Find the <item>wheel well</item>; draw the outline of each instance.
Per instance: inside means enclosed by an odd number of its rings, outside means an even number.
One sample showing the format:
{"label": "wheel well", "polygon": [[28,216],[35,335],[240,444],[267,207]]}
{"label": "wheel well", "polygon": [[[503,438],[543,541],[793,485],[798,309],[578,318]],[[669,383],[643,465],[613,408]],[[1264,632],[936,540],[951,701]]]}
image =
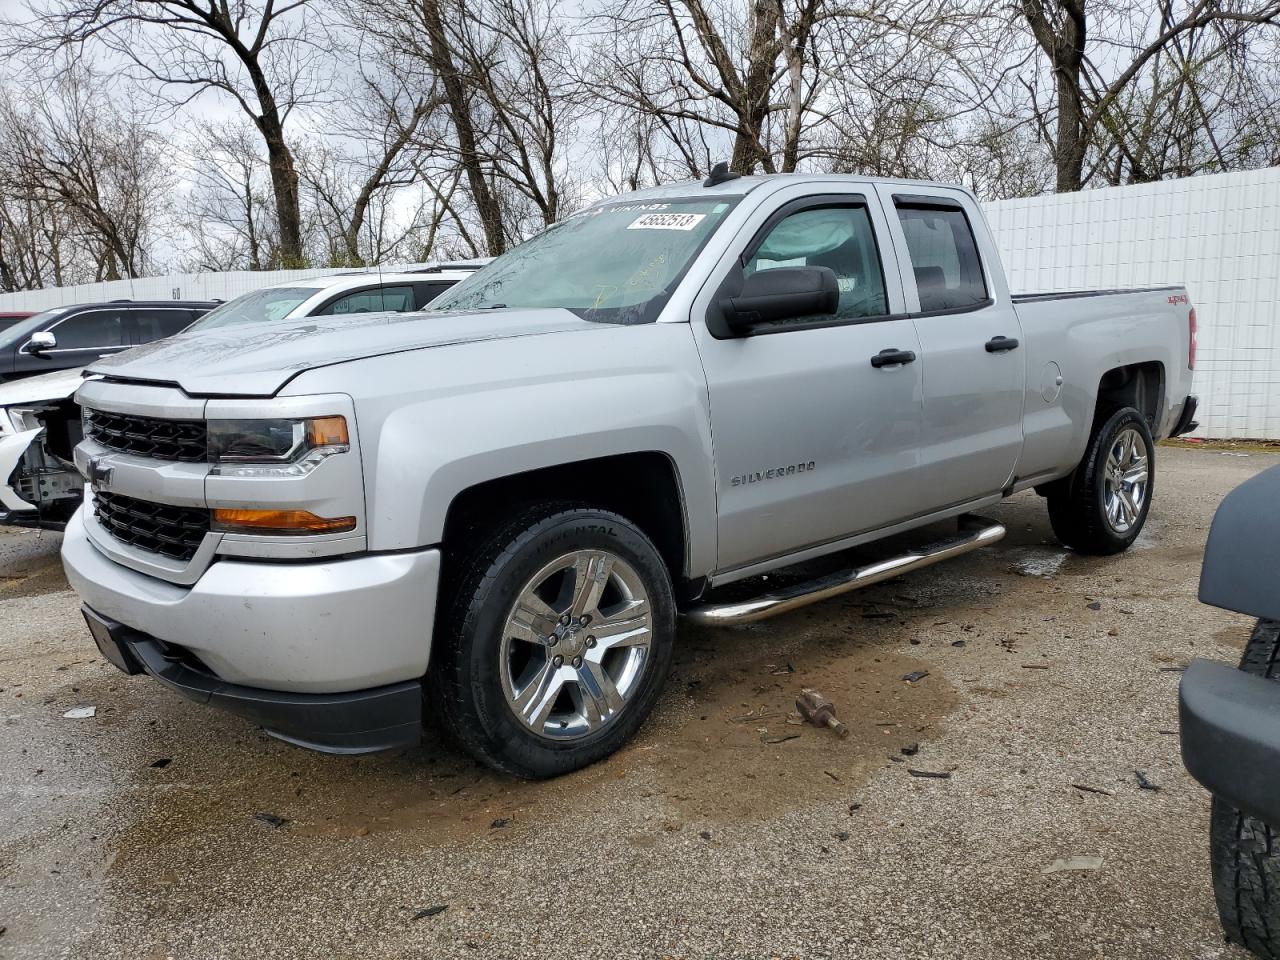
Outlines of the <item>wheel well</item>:
{"label": "wheel well", "polygon": [[1132,406],[1140,412],[1154,435],[1157,431],[1164,388],[1164,367],[1158,360],[1113,368],[1104,374],[1100,382],[1094,416],[1100,418],[1119,408]]}
{"label": "wheel well", "polygon": [[675,582],[684,579],[686,564],[686,529],[681,491],[675,466],[664,453],[641,452],[586,460],[529,471],[483,482],[458,494],[450,505],[445,521],[444,542],[446,548],[479,525],[488,526],[524,504],[538,500],[555,499],[582,501],[618,513],[632,521],[655,543]]}

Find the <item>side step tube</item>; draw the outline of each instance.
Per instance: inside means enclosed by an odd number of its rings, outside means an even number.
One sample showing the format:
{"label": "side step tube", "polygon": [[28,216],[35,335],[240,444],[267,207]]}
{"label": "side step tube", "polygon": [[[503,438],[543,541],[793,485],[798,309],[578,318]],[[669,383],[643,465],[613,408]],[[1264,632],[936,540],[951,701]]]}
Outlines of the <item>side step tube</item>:
{"label": "side step tube", "polygon": [[752,599],[738,602],[695,606],[686,611],[685,615],[690,621],[709,626],[723,626],[751,623],[877,583],[998,542],[1005,536],[1006,530],[1002,524],[974,515],[960,516],[958,537],[939,541],[870,565],[837,572]]}

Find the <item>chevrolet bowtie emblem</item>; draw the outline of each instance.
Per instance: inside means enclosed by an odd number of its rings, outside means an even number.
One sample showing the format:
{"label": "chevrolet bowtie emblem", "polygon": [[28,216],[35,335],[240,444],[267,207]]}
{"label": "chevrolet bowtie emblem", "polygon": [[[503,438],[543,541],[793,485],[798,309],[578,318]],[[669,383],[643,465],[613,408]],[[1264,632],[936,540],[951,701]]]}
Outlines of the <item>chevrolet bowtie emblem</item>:
{"label": "chevrolet bowtie emblem", "polygon": [[93,486],[110,483],[114,470],[113,466],[107,466],[98,458],[89,458],[83,472],[86,480]]}

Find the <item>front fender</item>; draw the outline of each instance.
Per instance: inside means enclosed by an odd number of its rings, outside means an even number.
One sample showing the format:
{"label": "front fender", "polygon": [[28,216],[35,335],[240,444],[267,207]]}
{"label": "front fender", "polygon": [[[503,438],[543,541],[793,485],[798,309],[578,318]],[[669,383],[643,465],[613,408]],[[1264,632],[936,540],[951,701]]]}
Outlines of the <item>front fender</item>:
{"label": "front fender", "polygon": [[1280,466],[1275,466],[1241,484],[1225,498],[1215,514],[1207,542],[1200,580],[1199,599],[1206,604],[1266,619],[1280,619],[1280,510]]}
{"label": "front fender", "polygon": [[594,327],[586,331],[458,345],[370,359],[304,374],[290,387],[300,392],[334,388],[354,395],[361,436],[370,550],[386,551],[418,548],[442,542],[448,509],[458,495],[478,484],[534,470],[624,454],[657,452],[673,462],[683,502],[690,576],[706,575],[714,566],[716,502],[706,382],[687,324],[651,324],[632,327]]}

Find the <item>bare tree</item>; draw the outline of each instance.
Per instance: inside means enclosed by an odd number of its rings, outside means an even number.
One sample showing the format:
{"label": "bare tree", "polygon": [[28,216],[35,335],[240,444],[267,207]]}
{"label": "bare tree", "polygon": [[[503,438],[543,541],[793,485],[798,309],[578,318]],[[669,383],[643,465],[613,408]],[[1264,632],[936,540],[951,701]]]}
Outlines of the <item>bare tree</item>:
{"label": "bare tree", "polygon": [[[1273,25],[1280,19],[1280,3],[1275,0],[1190,0],[1175,12],[1172,2],[1157,6],[1140,3],[1133,7],[1078,0],[1020,0],[1020,11],[1053,73],[1052,134],[1045,123],[1045,134],[1051,138],[1058,192],[1081,190],[1086,180],[1086,159],[1090,148],[1099,145],[1101,129],[1149,65],[1190,33],[1218,23]],[[1099,16],[1105,25],[1097,38],[1093,35]],[[1097,40],[1098,54],[1090,55],[1091,41]]]}
{"label": "bare tree", "polygon": [[256,271],[278,268],[282,260],[277,223],[273,209],[268,167],[257,132],[242,122],[204,124],[194,132],[189,146],[192,183],[183,220],[194,251],[194,269],[219,271],[245,269]]}
{"label": "bare tree", "polygon": [[300,153],[300,174],[309,191],[318,222],[328,239],[330,265],[361,266],[393,256],[419,225],[424,204],[398,216],[392,207],[409,207],[406,188],[414,186],[417,175],[413,161],[427,119],[445,105],[431,74],[406,61],[397,51],[355,48],[354,59],[360,66],[353,93],[323,113],[324,134]]}
{"label": "bare tree", "polygon": [[7,92],[0,100],[0,129],[9,153],[3,179],[6,192],[63,213],[70,228],[96,249],[96,280],[141,276],[150,264],[151,243],[162,204],[166,201],[171,177],[157,137],[136,119],[118,110],[102,91],[101,80],[81,70],[65,74],[53,90],[19,99]]}
{"label": "bare tree", "polygon": [[294,160],[285,129],[290,114],[300,106],[313,103],[324,94],[333,72],[327,39],[308,0],[47,0],[33,4],[31,18],[21,25],[10,51],[47,56],[99,45],[128,66],[130,74],[175,107],[185,106],[202,94],[215,91],[226,96],[253,122],[266,148],[284,264],[302,266],[303,250],[301,207]]}

